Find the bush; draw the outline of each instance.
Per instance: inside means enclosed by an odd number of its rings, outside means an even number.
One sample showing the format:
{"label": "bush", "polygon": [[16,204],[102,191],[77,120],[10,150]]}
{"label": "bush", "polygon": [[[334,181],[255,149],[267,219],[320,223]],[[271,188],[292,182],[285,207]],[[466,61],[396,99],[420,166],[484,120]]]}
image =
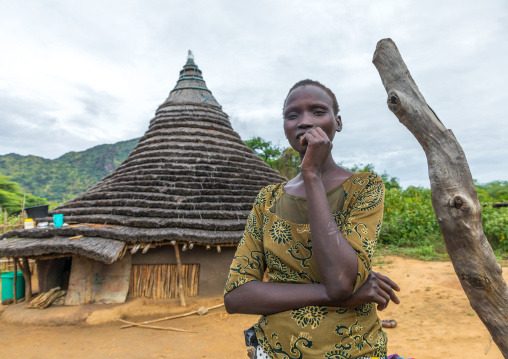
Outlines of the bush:
{"label": "bush", "polygon": [[484,233],[491,245],[495,249],[499,249],[502,251],[508,252],[508,207],[497,208],[493,208],[492,205],[485,205],[482,209],[482,222]]}
{"label": "bush", "polygon": [[405,191],[398,188],[387,189],[385,196],[385,206],[383,224],[380,235],[380,243],[392,246],[402,246],[419,247],[428,246],[434,243],[441,238],[440,230],[434,212],[431,201],[431,190],[423,188],[410,186]]}

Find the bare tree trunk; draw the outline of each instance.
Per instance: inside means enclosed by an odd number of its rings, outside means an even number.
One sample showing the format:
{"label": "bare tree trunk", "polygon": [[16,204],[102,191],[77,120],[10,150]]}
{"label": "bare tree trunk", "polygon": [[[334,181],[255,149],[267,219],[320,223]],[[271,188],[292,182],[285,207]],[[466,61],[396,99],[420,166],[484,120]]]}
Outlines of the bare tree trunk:
{"label": "bare tree trunk", "polygon": [[390,39],[384,39],[378,42],[373,60],[388,95],[388,107],[416,138],[424,149],[427,158],[432,195],[432,202],[445,243],[456,273],[472,307],[486,326],[505,358],[508,358],[508,288],[502,276],[502,271],[483,232],[481,217],[481,208],[466,158],[461,147],[451,131],[447,129],[428,105],[411,76],[394,42]]}

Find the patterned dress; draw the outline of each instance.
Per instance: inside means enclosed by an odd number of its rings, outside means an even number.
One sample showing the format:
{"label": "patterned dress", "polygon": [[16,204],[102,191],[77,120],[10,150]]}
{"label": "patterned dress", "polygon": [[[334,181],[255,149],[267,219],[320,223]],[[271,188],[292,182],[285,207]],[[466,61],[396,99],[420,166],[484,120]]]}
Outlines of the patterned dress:
{"label": "patterned dress", "polygon": [[[312,245],[305,198],[290,195],[284,192],[284,183],[264,187],[255,199],[253,208],[248,218],[244,234],[239,244],[231,266],[225,289],[225,294],[252,280],[262,281],[266,270],[269,282],[286,283],[320,283],[319,274],[312,255]],[[321,306],[310,306],[260,317],[258,323],[254,325],[258,341],[266,354],[275,359],[315,358],[326,359],[357,358],[363,356],[386,356],[387,337],[381,326],[374,304],[370,303],[353,308],[345,308]],[[371,269],[371,259],[375,249],[383,215],[384,187],[382,181],[377,175],[370,173],[356,173],[340,186],[327,193],[329,204],[338,227],[357,254],[358,260],[357,278],[354,288],[354,292],[365,282]],[[298,207],[303,201],[305,209],[300,217],[294,213],[284,214],[285,210]]]}

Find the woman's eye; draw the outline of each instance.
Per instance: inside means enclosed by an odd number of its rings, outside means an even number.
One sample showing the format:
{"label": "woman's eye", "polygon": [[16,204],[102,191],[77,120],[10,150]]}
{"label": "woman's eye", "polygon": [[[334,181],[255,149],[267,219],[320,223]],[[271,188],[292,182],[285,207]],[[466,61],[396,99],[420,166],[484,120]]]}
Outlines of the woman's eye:
{"label": "woman's eye", "polygon": [[297,116],[297,114],[293,113],[289,113],[291,114],[286,115],[285,119],[287,120],[291,120],[296,118]]}
{"label": "woman's eye", "polygon": [[321,109],[318,109],[314,111],[314,115],[319,116],[321,116],[325,114],[327,112]]}

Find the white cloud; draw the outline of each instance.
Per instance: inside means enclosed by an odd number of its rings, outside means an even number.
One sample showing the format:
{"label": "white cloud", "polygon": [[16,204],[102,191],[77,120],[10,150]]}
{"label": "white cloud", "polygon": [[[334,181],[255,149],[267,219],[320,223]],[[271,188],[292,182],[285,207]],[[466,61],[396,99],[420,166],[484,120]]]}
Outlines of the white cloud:
{"label": "white cloud", "polygon": [[158,105],[162,103],[175,83],[188,49],[192,49],[209,87],[230,117],[233,127],[246,139],[257,135],[285,146],[281,122],[281,105],[290,86],[304,77],[322,81],[337,94],[345,127],[334,149],[335,156],[345,164],[374,163],[377,169],[399,177],[402,183],[427,185],[428,181],[425,157],[418,143],[386,108],[386,94],[371,60],[377,41],[386,37],[393,38],[424,96],[448,128],[452,128],[464,149],[474,177],[482,181],[508,178],[506,146],[496,146],[507,138],[508,128],[503,120],[508,101],[508,75],[504,64],[508,54],[508,5],[502,0],[485,2],[441,1],[412,2],[391,0],[375,1],[272,1],[242,2],[230,0],[216,1],[150,1],[141,2],[117,1],[57,1],[49,3],[33,2],[29,6],[21,2],[8,2],[0,14],[0,90],[1,154],[12,152],[55,158],[67,151],[77,151],[102,143],[109,143],[142,136]]}

